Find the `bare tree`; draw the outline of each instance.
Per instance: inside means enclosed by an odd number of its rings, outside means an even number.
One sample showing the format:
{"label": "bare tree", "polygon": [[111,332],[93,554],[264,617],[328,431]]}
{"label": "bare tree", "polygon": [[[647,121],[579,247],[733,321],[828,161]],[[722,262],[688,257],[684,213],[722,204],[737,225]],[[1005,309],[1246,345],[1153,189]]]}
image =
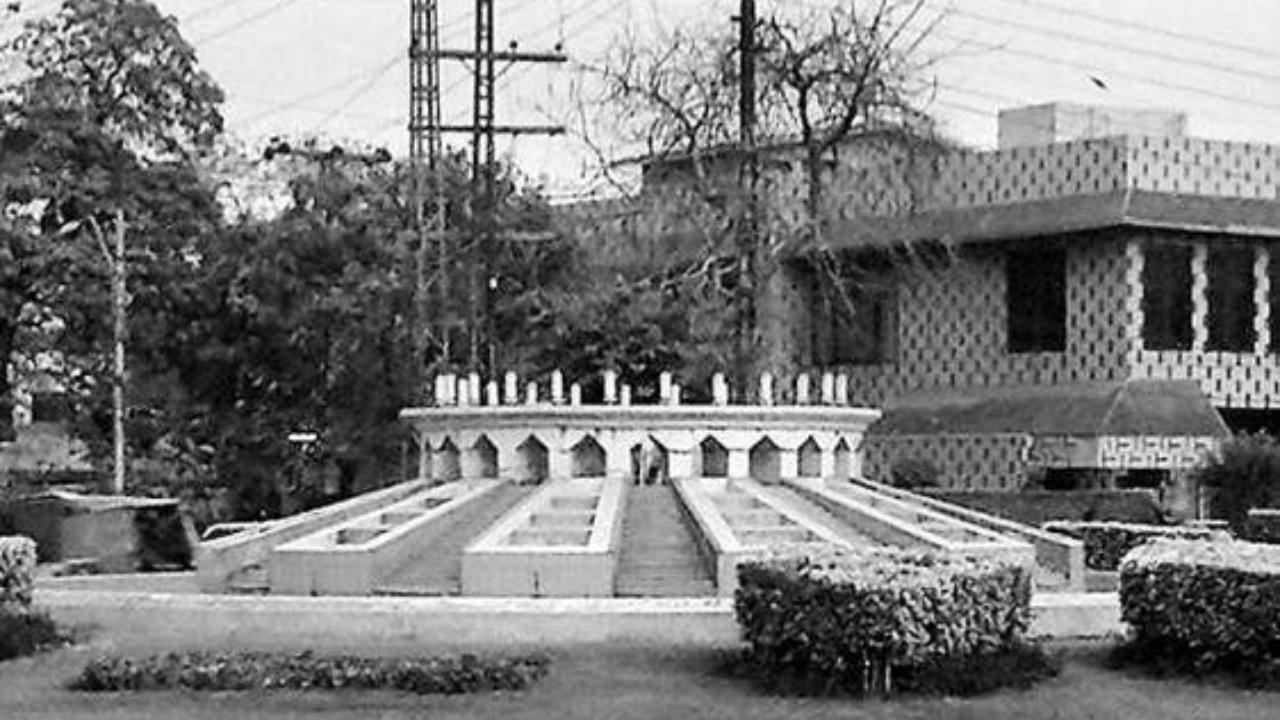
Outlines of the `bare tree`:
{"label": "bare tree", "polygon": [[[731,296],[738,374],[747,375],[772,362],[761,358],[764,299],[785,258],[803,254],[812,261],[828,290],[848,284],[849,273],[828,249],[827,226],[838,204],[882,205],[886,187],[906,197],[891,203],[898,212],[916,208],[911,176],[920,159],[940,147],[925,109],[931,97],[930,69],[937,59],[926,55],[923,44],[944,16],[928,9],[924,0],[876,0],[838,3],[824,9],[777,1],[766,8],[754,30],[759,146],[744,147],[738,133],[740,47],[729,27],[677,29],[646,40],[629,33],[615,41],[607,58],[589,70],[594,91],[580,102],[579,127],[607,170],[618,168],[618,155],[630,152],[644,179],[634,213],[650,232],[631,234],[642,243],[662,242],[674,234],[700,241],[661,256],[705,281],[702,271],[718,271],[713,284]],[[868,177],[866,167],[881,167],[902,177]],[[848,293],[840,292],[841,301],[853,312]],[[724,268],[736,268],[728,282],[722,277]],[[670,275],[671,269],[661,264],[654,270]]]}

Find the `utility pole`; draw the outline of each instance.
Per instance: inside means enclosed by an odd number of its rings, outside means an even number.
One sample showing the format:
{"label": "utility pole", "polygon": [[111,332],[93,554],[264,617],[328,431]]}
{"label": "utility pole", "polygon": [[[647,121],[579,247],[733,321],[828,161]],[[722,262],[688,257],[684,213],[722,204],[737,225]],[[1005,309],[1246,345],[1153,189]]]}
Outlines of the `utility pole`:
{"label": "utility pole", "polygon": [[[418,325],[414,329],[414,364],[422,382],[426,383],[426,367],[430,353],[429,340],[433,334],[441,357],[447,365],[452,359],[452,340],[456,323],[452,311],[451,256],[445,207],[443,153],[441,131],[441,90],[438,0],[410,0],[410,158],[414,181],[413,199],[418,245],[416,256],[414,307]],[[434,333],[428,330],[434,324]]]}
{"label": "utility pole", "polygon": [[125,408],[126,356],[127,330],[126,317],[128,304],[125,235],[126,230],[123,210],[118,210],[115,218],[114,229],[114,260],[112,264],[113,348],[113,469],[112,494],[123,495],[125,491],[126,460]]}
{"label": "utility pole", "polygon": [[739,12],[735,19],[739,26],[739,141],[742,163],[740,170],[740,180],[745,196],[745,206],[738,238],[738,259],[740,276],[738,286],[738,366],[739,380],[744,383],[753,371],[752,360],[755,350],[757,276],[761,259],[758,255],[760,250],[760,202],[758,190],[760,172],[759,153],[756,131],[757,120],[756,57],[757,53],[756,32],[758,23],[755,0],[740,0]]}
{"label": "utility pole", "polygon": [[[439,155],[439,138],[446,133],[464,133],[472,136],[471,227],[465,253],[467,292],[467,366],[477,372],[498,365],[491,298],[497,281],[492,271],[497,248],[496,135],[542,134],[551,135],[564,133],[562,126],[500,125],[496,122],[497,63],[563,63],[568,59],[561,53],[518,52],[513,44],[510,50],[495,51],[495,21],[494,0],[475,0],[474,48],[469,50],[446,50],[438,47],[438,22],[434,0],[411,0],[415,12],[431,13],[411,25],[414,68],[411,72],[411,98],[422,105],[422,112],[411,112],[411,149],[420,142],[429,161],[433,141]],[[473,75],[473,110],[471,125],[445,125],[439,119],[439,61],[443,59],[469,62]],[[452,239],[441,217],[432,223],[442,253]],[[447,291],[441,293],[441,303],[453,301]],[[452,268],[443,268],[441,281],[447,279]],[[443,202],[436,202],[437,212],[442,212]],[[432,96],[436,115],[431,117]],[[437,193],[441,183],[437,174]]]}
{"label": "utility pole", "polygon": [[112,326],[112,402],[113,462],[110,492],[115,495],[124,495],[126,474],[126,454],[125,401],[127,328],[127,313],[129,301],[127,290],[126,227],[123,210],[117,210],[112,225],[110,242],[100,223],[94,217],[89,217],[86,222],[110,271]]}

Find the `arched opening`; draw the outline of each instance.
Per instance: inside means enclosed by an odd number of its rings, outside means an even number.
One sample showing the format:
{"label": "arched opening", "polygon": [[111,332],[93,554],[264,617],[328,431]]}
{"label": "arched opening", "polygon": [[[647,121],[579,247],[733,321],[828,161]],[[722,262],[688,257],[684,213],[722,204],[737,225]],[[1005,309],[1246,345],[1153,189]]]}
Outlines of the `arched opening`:
{"label": "arched opening", "polygon": [[486,436],[482,435],[473,444],[469,451],[464,475],[469,478],[498,478],[498,452],[496,447]]}
{"label": "arched opening", "polygon": [[813,478],[820,477],[822,473],[822,452],[814,438],[810,437],[798,449],[798,477]]}
{"label": "arched opening", "polygon": [[728,477],[728,449],[713,437],[707,437],[699,445],[700,477]]}
{"label": "arched opening", "polygon": [[517,463],[515,481],[519,483],[540,483],[546,480],[549,474],[549,456],[547,447],[534,436],[530,436],[516,448]]}
{"label": "arched opening", "polygon": [[606,456],[604,448],[591,436],[586,436],[571,448],[571,477],[604,477],[606,469]]}
{"label": "arched opening", "polygon": [[433,465],[433,476],[436,481],[449,482],[458,480],[461,476],[460,459],[460,452],[451,439],[446,439],[435,453]]}
{"label": "arched opening", "polygon": [[852,454],[849,446],[845,439],[841,438],[834,448],[834,478],[842,480],[847,480],[851,476],[852,468]]}
{"label": "arched opening", "polygon": [[761,482],[774,483],[780,479],[781,473],[781,457],[780,448],[767,436],[749,450],[749,477]]}
{"label": "arched opening", "polygon": [[665,482],[669,479],[669,457],[667,448],[652,436],[648,436],[646,441],[632,446],[630,450],[631,468],[631,479],[638,484],[659,484]]}

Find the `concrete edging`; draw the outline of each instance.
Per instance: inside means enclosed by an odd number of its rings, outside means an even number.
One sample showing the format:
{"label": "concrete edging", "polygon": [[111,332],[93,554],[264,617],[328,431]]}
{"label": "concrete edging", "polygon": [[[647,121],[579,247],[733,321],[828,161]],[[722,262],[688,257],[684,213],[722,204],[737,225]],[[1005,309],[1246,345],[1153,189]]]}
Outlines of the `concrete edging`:
{"label": "concrete edging", "polygon": [[[597,643],[626,643],[635,645],[732,646],[740,642],[730,598],[652,599],[606,599],[315,597],[208,595],[37,589],[35,602],[61,623],[93,627],[99,636],[117,642],[135,642],[159,648],[235,647],[244,649],[315,650],[374,647],[386,650],[420,650],[431,647],[564,646]],[[1123,632],[1116,593],[1075,594],[1035,595],[1032,635],[1059,638],[1098,637]]]}

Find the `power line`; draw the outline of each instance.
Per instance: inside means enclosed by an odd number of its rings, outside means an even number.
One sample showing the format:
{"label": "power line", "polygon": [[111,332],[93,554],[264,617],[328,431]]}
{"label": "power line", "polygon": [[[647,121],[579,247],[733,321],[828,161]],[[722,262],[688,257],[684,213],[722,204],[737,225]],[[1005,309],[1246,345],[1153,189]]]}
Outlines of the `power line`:
{"label": "power line", "polygon": [[249,25],[257,22],[299,3],[304,0],[280,0],[272,5],[256,13],[246,16],[231,24],[197,39],[194,44],[207,44],[233,33]]}
{"label": "power line", "polygon": [[[1099,76],[1123,77],[1142,84],[1195,94],[1244,106],[1250,106],[1274,111],[1280,109],[1280,103],[1249,99],[1197,86],[1168,81],[1141,74],[1118,69],[1113,67],[1104,69],[1100,66],[1088,66],[1041,52],[1005,46],[992,46],[990,50],[1021,56],[1047,63],[1071,68]],[[934,31],[938,37],[961,43],[972,43],[971,38],[963,38],[943,32]]]}
{"label": "power line", "polygon": [[394,68],[409,58],[398,53],[396,57],[379,68],[376,73],[347,97],[341,104],[336,107],[314,126],[313,131],[317,131],[325,126],[336,117],[349,108],[369,92]]}
{"label": "power line", "polygon": [[1280,59],[1280,53],[1261,48],[1233,43],[1215,38],[1176,31],[1140,22],[1093,13],[1073,7],[1067,9],[1045,2],[1034,0],[995,0],[999,2],[1037,8],[1072,17],[1081,17],[1100,23],[1137,30],[1186,42],[1200,44],[1271,59]]}
{"label": "power line", "polygon": [[1140,47],[1082,35],[1066,31],[1008,19],[995,17],[982,13],[955,8],[949,12],[986,24],[1012,28],[1039,35],[1064,39],[1070,41],[1146,57],[1154,58],[1178,64],[1210,69],[1227,74],[1254,78],[1274,82],[1280,82],[1280,75],[1237,68],[1206,60],[1188,59],[1183,56],[1161,51],[1150,47]]}

